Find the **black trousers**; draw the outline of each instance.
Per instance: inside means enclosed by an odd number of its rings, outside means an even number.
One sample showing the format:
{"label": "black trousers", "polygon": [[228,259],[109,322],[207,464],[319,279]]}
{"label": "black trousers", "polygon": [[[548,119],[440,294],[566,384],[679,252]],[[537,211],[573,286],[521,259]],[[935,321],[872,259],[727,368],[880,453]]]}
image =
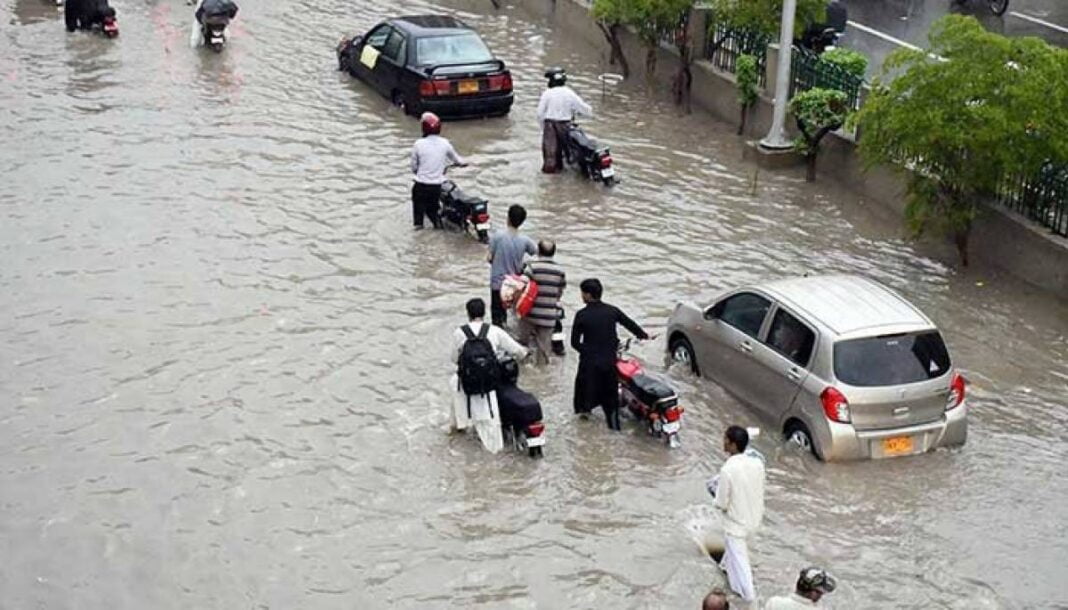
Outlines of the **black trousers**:
{"label": "black trousers", "polygon": [[619,404],[618,385],[614,361],[600,362],[591,362],[587,360],[580,360],[575,382],[574,395],[574,411],[579,414],[589,413],[594,407],[601,406],[605,414],[606,423],[610,429],[620,430]]}
{"label": "black trousers", "polygon": [[415,227],[423,227],[423,220],[424,216],[430,219],[432,225],[436,228],[441,228],[441,222],[439,216],[441,186],[434,184],[426,184],[415,182],[412,188],[412,198],[413,222]]}
{"label": "black trousers", "polygon": [[78,28],[88,29],[91,24],[90,14],[91,10],[88,0],[67,0],[64,5],[65,24],[68,31],[73,32]]}
{"label": "black trousers", "polygon": [[491,320],[494,325],[502,327],[506,325],[507,321],[507,311],[504,307],[500,295],[500,290],[491,288],[490,302],[491,316]]}

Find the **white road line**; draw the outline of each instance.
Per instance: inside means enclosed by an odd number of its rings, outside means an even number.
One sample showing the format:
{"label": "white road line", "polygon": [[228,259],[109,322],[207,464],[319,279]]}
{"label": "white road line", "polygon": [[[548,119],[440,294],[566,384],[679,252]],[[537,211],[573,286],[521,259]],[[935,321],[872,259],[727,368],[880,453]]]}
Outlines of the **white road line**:
{"label": "white road line", "polygon": [[877,37],[900,46],[916,50],[923,50],[916,46],[880,31],[857,22],[850,20],[846,22],[851,26],[859,30]]}
{"label": "white road line", "polygon": [[1059,31],[1063,33],[1068,33],[1068,27],[1066,27],[1055,24],[1018,12],[1013,11],[1008,14],[1015,17]]}

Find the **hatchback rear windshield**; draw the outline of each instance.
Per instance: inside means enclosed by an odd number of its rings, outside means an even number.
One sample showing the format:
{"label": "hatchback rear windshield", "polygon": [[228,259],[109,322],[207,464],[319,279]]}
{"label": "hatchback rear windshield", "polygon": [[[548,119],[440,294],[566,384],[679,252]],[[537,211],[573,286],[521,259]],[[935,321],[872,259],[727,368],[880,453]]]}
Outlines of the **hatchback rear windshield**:
{"label": "hatchback rear windshield", "polygon": [[849,340],[836,343],[834,349],[834,366],[836,378],[846,384],[865,387],[905,384],[933,379],[944,375],[950,369],[950,358],[942,338],[936,330],[912,334],[898,334]]}
{"label": "hatchback rear windshield", "polygon": [[426,66],[450,64],[475,64],[493,61],[493,56],[479,36],[473,32],[456,35],[435,36],[417,39],[416,50],[416,64]]}

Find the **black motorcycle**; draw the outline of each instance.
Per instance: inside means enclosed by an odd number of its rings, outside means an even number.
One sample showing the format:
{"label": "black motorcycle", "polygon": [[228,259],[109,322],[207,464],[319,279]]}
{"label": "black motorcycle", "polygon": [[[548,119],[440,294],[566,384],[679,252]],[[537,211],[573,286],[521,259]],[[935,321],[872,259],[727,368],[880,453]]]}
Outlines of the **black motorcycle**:
{"label": "black motorcycle", "polygon": [[601,145],[595,140],[587,135],[578,124],[572,121],[568,127],[564,150],[564,157],[567,163],[576,167],[586,178],[603,182],[607,186],[611,186],[617,181],[614,169],[612,165],[613,161],[609,148]]}
{"label": "black motorcycle", "polygon": [[[992,13],[996,16],[1001,16],[1006,12],[1009,4],[1009,0],[982,0],[985,1]],[[953,4],[958,5],[962,5],[968,2],[970,0],[952,0]]]}
{"label": "black motorcycle", "polygon": [[469,234],[473,233],[481,243],[488,243],[488,233],[490,226],[490,218],[488,210],[488,201],[478,197],[466,194],[450,180],[446,180],[442,185],[440,197],[442,220]]}
{"label": "black motorcycle", "polygon": [[501,378],[496,392],[502,431],[505,438],[510,440],[515,450],[527,452],[530,457],[542,457],[545,443],[543,414],[540,402],[532,395],[517,387],[519,364],[513,358],[502,358],[500,362]]}
{"label": "black motorcycle", "polygon": [[808,49],[817,54],[823,53],[826,49],[836,47],[846,28],[848,17],[847,8],[838,0],[833,0],[826,5],[826,23],[811,24],[803,33],[800,39],[794,41],[800,46]]}

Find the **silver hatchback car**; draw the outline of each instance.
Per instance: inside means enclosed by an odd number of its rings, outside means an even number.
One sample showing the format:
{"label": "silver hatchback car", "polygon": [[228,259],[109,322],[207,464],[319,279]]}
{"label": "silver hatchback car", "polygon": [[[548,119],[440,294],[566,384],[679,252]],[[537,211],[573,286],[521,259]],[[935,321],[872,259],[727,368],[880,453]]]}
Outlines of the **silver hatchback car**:
{"label": "silver hatchback car", "polygon": [[788,439],[828,461],[891,457],[921,453],[939,447],[965,444],[967,432],[965,380],[953,367],[944,341],[932,321],[900,296],[876,282],[857,276],[813,276],[764,283],[729,291],[704,308],[680,302],[668,320],[668,350],[674,360],[688,365],[696,375],[707,375],[756,410]]}

